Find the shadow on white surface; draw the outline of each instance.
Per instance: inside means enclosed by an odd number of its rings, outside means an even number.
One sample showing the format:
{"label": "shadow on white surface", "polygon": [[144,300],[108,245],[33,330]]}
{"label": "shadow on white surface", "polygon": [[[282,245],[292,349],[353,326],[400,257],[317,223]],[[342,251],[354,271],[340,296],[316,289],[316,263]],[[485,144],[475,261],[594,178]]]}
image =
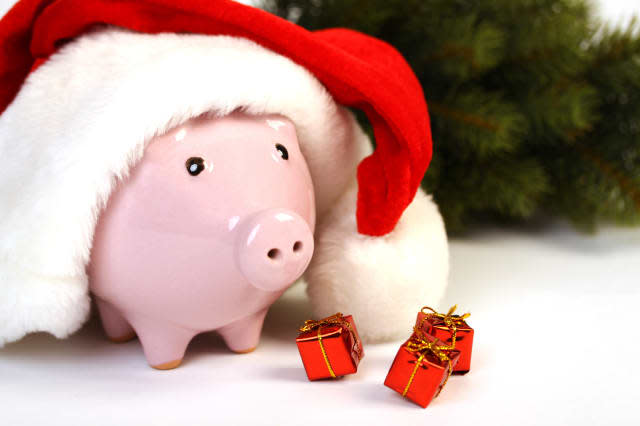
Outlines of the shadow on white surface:
{"label": "shadow on white surface", "polygon": [[605,254],[636,248],[640,246],[640,234],[636,228],[626,227],[603,226],[593,233],[579,232],[568,223],[545,218],[539,222],[533,222],[523,225],[504,226],[500,228],[492,227],[471,231],[460,237],[452,236],[451,243],[473,243],[481,245],[498,240],[502,241],[509,240],[521,240],[526,237],[540,244],[558,248],[578,253]]}
{"label": "shadow on white surface", "polygon": [[265,320],[262,335],[270,339],[285,342],[295,342],[298,332],[299,327],[303,325],[304,321],[312,318],[312,310],[308,299],[305,293],[305,284],[302,282],[296,282],[288,292],[286,297],[280,298],[270,309]]}

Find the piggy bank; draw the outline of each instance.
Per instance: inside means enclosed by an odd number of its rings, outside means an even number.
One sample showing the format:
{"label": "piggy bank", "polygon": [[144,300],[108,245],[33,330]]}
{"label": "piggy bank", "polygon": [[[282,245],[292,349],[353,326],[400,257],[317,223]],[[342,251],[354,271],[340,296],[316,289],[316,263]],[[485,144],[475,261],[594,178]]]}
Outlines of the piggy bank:
{"label": "piggy bank", "polygon": [[200,332],[217,331],[232,351],[243,353],[252,351],[258,343],[264,318],[270,305],[305,271],[314,251],[315,202],[311,176],[299,146],[294,125],[286,118],[276,115],[251,116],[237,112],[224,117],[198,117],[150,141],[141,159],[112,194],[98,221],[88,269],[89,284],[107,336],[117,343],[138,336],[149,364],[158,369],[171,369],[180,365],[189,341]]}

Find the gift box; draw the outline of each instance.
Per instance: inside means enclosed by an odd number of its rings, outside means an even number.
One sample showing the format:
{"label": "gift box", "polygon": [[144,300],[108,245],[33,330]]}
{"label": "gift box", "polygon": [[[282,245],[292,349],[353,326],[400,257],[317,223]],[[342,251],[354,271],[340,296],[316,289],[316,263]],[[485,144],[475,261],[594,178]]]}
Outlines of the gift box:
{"label": "gift box", "polygon": [[463,315],[454,315],[453,313],[458,306],[453,306],[447,314],[441,314],[429,307],[425,307],[418,314],[416,324],[416,328],[427,334],[431,335],[442,341],[447,345],[460,351],[460,358],[452,374],[466,374],[470,369],[474,332],[465,320],[470,316],[469,312]]}
{"label": "gift box", "polygon": [[340,313],[319,321],[309,320],[300,329],[300,333],[296,340],[297,345],[309,380],[315,380],[329,378],[335,378],[356,373],[358,365],[364,355],[363,347],[353,319],[351,315],[344,316]]}
{"label": "gift box", "polygon": [[437,397],[447,382],[457,363],[460,355],[459,350],[451,349],[441,341],[416,329],[411,338],[403,344],[396,356],[385,380],[384,384],[424,408],[428,406],[433,398]]}

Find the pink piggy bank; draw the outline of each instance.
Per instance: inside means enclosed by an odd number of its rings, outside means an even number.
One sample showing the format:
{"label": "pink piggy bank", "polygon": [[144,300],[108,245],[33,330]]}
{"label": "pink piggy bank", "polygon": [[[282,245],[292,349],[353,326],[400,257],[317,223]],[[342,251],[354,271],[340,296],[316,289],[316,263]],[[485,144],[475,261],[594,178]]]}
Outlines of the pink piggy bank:
{"label": "pink piggy bank", "polygon": [[281,116],[251,116],[236,112],[226,117],[200,117],[153,139],[128,178],[118,185],[99,219],[88,269],[90,288],[95,298],[106,334],[113,341],[126,341],[138,335],[149,364],[158,369],[170,369],[180,365],[189,342],[198,333],[217,330],[231,350],[241,353],[252,351],[258,343],[264,318],[270,305],[304,272],[312,257],[314,246],[315,207],[313,185],[307,165],[299,147],[293,123]]}

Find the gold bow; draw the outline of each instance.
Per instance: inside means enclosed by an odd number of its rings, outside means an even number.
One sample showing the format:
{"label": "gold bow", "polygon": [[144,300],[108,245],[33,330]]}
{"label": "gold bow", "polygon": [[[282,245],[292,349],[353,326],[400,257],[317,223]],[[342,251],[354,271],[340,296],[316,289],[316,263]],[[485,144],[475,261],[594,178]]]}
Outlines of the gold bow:
{"label": "gold bow", "polygon": [[[426,320],[430,317],[435,317],[440,318],[451,332],[452,336],[452,341],[451,345],[448,349],[454,349],[456,344],[457,334],[457,329],[465,324],[464,320],[470,316],[470,313],[466,313],[462,315],[453,315],[453,314],[457,308],[457,305],[453,305],[446,314],[439,313],[431,307],[426,306],[422,308],[421,312],[427,316],[423,320],[418,328],[421,328]],[[425,310],[430,310],[432,313],[425,312]]]}
{"label": "gold bow", "polygon": [[351,326],[348,321],[345,320],[342,313],[339,312],[331,316],[321,320],[306,320],[303,326],[299,328],[299,332],[305,332],[312,331],[323,326],[327,325],[332,325],[347,326],[351,331]]}
{"label": "gold bow", "polygon": [[318,341],[325,363],[332,378],[336,378],[336,377],[329,360],[322,342],[322,336],[321,331],[323,326],[337,325],[343,327],[347,327],[351,334],[354,342],[354,348],[359,357],[361,357],[360,346],[356,334],[351,325],[344,317],[342,313],[339,312],[331,316],[321,320],[306,320],[303,326],[299,328],[299,332],[308,332],[317,329],[318,331],[317,335]]}
{"label": "gold bow", "polygon": [[402,394],[402,396],[406,396],[418,370],[426,356],[430,354],[447,363],[448,367],[447,377],[435,396],[437,397],[448,381],[448,380],[452,373],[452,366],[451,359],[448,354],[444,351],[452,349],[451,347],[437,344],[438,340],[430,341],[426,340],[426,336],[418,327],[414,327],[414,333],[411,338],[406,344],[407,351],[421,353],[416,362],[416,365]]}

